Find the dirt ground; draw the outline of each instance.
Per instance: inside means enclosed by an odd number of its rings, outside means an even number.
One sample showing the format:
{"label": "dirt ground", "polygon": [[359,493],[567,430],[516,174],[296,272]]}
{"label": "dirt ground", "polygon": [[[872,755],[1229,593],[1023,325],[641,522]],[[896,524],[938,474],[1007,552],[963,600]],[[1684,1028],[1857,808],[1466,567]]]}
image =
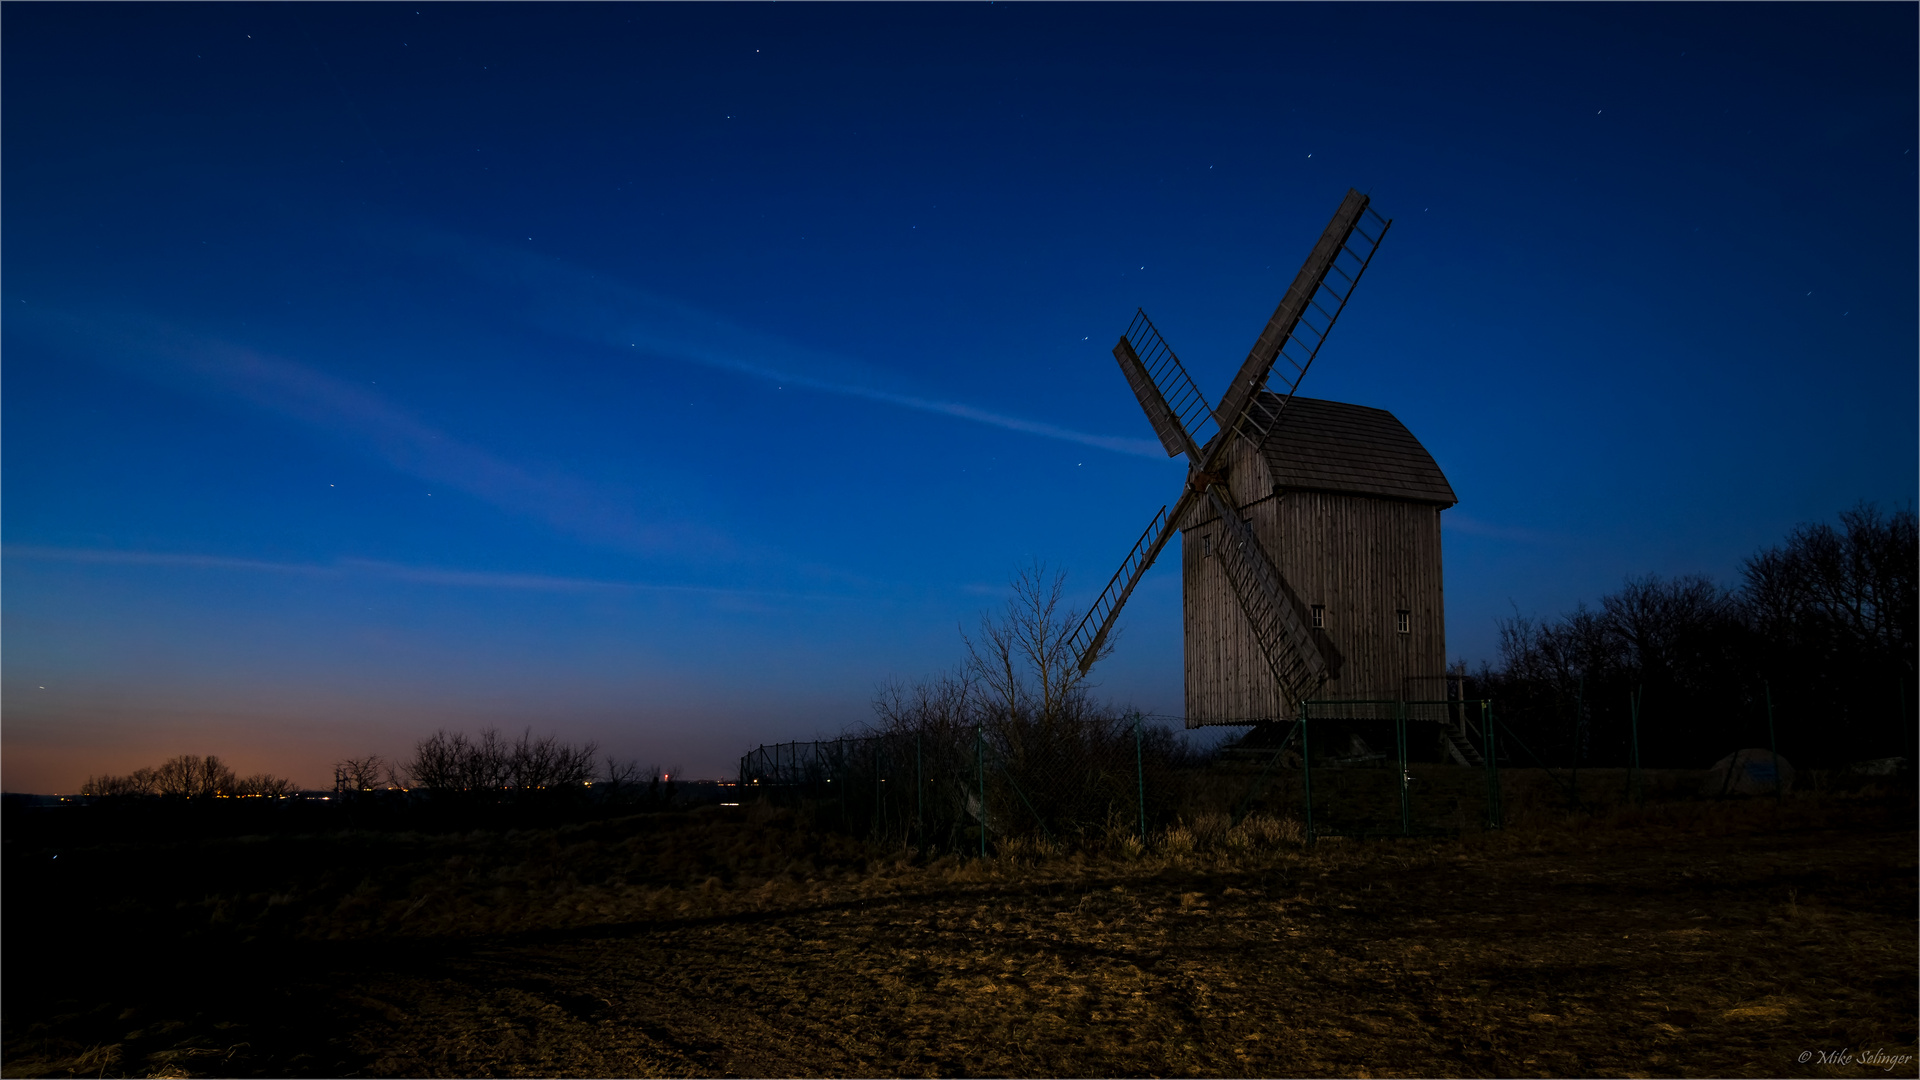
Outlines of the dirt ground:
{"label": "dirt ground", "polygon": [[5,1075],[748,1075],[1278,1076],[1533,1075],[1916,1076],[1916,832],[1911,797],[1680,805],[1544,821],[1461,840],[1330,840],[1306,849],[1283,821],[1255,831],[1191,830],[1137,854],[1069,855],[1028,847],[990,859],[917,862],[809,831],[788,812],[719,809],[536,832],[447,836],[349,834],[74,848],[10,839],[6,851]]}

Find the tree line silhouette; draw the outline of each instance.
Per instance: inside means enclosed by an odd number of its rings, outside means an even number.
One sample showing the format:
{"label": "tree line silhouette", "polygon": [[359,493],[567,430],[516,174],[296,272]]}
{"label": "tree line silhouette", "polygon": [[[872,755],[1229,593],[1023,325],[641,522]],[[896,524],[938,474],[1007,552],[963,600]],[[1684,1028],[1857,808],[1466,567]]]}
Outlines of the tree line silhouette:
{"label": "tree line silhouette", "polygon": [[291,780],[263,773],[241,778],[217,756],[180,755],[156,767],[138,769],[129,774],[89,776],[82,789],[83,795],[123,797],[161,797],[175,799],[199,799],[221,797],[285,797],[298,789]]}
{"label": "tree line silhouette", "polygon": [[669,771],[601,756],[596,743],[567,744],[555,735],[535,737],[530,728],[511,741],[491,726],[472,736],[460,731],[439,730],[416,743],[408,760],[392,761],[377,755],[343,759],[335,765],[333,792],[350,798],[384,792],[418,793],[442,801],[553,800],[597,789],[600,800],[630,801],[650,795],[654,801],[670,801],[676,792]]}
{"label": "tree line silhouette", "polygon": [[1550,620],[1516,614],[1500,623],[1500,662],[1482,664],[1467,693],[1488,698],[1530,751],[1552,765],[1628,765],[1637,739],[1642,765],[1700,768],[1738,748],[1767,746],[1770,719],[1782,754],[1804,766],[1821,767],[1880,757],[1913,756],[1916,655],[1916,518],[1911,509],[1886,513],[1866,502],[1840,514],[1838,522],[1797,525],[1784,540],[1744,560],[1734,588],[1697,575],[1630,578],[1621,589]]}
{"label": "tree line silhouette", "polygon": [[[417,742],[407,760],[391,760],[377,754],[345,758],[335,764],[330,797],[349,804],[384,804],[390,808],[426,802],[449,808],[509,804],[559,807],[565,804],[642,807],[672,805],[682,788],[671,779],[674,771],[601,756],[595,743],[570,744],[553,735],[535,737],[529,729],[516,739],[509,739],[493,727],[474,735],[442,729]],[[302,792],[294,781],[264,773],[241,778],[217,756],[180,755],[160,765],[120,775],[89,776],[79,793],[118,802],[133,800],[197,801],[218,798],[285,798]]]}

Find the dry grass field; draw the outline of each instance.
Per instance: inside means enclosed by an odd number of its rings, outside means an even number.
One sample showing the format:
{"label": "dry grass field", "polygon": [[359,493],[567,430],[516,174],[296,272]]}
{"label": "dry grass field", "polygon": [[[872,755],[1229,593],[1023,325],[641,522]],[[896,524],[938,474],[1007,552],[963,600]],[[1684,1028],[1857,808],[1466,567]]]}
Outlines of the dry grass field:
{"label": "dry grass field", "polygon": [[[1139,849],[1088,856],[1019,845],[990,859],[917,861],[807,829],[792,811],[711,809],[538,831],[437,836],[355,833],[61,848],[11,838],[6,849],[4,1071],[7,1076],[394,1075],[1219,1075],[1223,1076],[1576,1075],[1916,1075],[1916,827],[1911,796],[1678,804],[1592,815],[1524,814],[1508,831],[1443,840],[1333,840],[1303,848],[1293,823],[1263,817],[1236,831],[1211,818]],[[1802,1063],[1801,1054],[1846,1049],[1853,1065]],[[1874,1049],[1908,1058],[1890,1068],[1857,1060]]]}

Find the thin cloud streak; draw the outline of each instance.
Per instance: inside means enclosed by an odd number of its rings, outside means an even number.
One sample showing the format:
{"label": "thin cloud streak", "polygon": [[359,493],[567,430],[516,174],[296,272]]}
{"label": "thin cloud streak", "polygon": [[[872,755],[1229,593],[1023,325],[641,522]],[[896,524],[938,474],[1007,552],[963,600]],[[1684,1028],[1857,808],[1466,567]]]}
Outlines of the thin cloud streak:
{"label": "thin cloud streak", "polygon": [[741,373],[778,385],[789,385],[931,413],[1134,456],[1164,460],[1164,450],[1153,440],[1087,433],[1049,423],[1016,417],[971,405],[892,391],[871,385],[879,376],[866,366],[737,326],[692,306],[613,281],[561,261],[445,234],[412,230],[414,253],[437,262],[450,262],[476,277],[531,293],[539,308],[538,324],[549,332],[652,357]]}
{"label": "thin cloud streak", "polygon": [[531,517],[580,538],[642,552],[674,552],[727,559],[743,557],[734,538],[702,524],[648,521],[632,512],[637,493],[611,490],[562,472],[529,470],[421,421],[381,395],[297,362],[131,315],[39,309],[13,319],[15,327],[45,331],[69,344],[80,344],[104,360],[152,379],[177,370],[258,408],[291,417],[331,437],[348,436],[400,473],[468,494],[506,510]]}
{"label": "thin cloud streak", "polygon": [[0,548],[4,558],[100,565],[172,567],[335,578],[360,577],[465,588],[555,592],[680,593],[732,597],[781,598],[816,600],[841,598],[828,595],[690,585],[679,585],[519,573],[456,570],[350,558],[331,563],[286,562],[189,553],[60,547],[10,544]]}
{"label": "thin cloud streak", "polygon": [[1487,523],[1453,509],[1442,515],[1441,520],[1444,528],[1470,536],[1529,544],[1551,543],[1557,539],[1553,535],[1535,530]]}

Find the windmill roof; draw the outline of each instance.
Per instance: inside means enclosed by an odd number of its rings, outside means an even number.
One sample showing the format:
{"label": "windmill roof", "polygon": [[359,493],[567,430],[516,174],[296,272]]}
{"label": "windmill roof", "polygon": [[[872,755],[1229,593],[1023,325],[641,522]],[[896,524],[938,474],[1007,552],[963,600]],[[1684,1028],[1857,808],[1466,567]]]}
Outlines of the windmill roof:
{"label": "windmill roof", "polygon": [[[1276,487],[1370,495],[1453,506],[1458,500],[1444,475],[1428,451],[1394,415],[1383,409],[1295,396],[1261,447]],[[1275,395],[1266,394],[1272,406],[1279,404]]]}

